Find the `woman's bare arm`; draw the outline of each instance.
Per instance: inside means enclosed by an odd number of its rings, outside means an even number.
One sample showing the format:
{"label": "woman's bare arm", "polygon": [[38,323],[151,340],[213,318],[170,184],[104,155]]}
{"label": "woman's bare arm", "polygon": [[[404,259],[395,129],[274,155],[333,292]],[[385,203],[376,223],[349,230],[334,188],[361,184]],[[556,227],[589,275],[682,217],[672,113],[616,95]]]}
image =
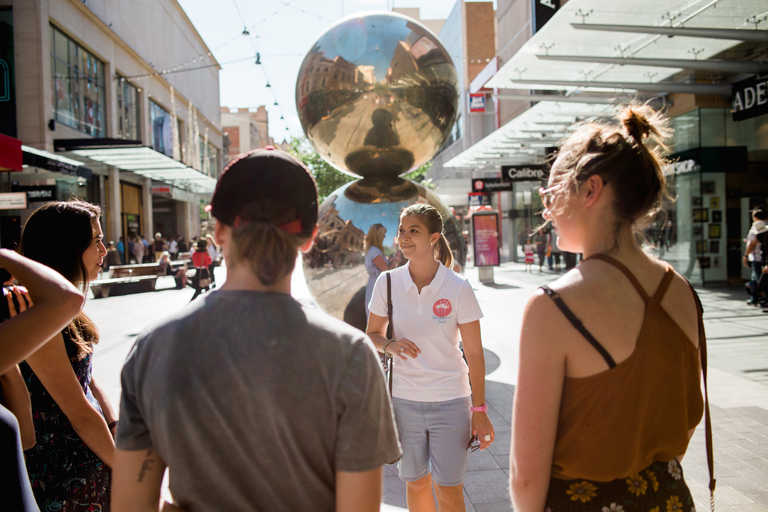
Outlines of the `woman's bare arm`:
{"label": "woman's bare arm", "polygon": [[84,297],[73,285],[58,273],[46,266],[31,260],[7,249],[0,249],[0,267],[7,269],[12,275],[28,289],[29,295],[34,301],[34,306],[0,324],[0,373],[5,373],[50,339],[71,321],[82,308]]}
{"label": "woman's bare arm", "polygon": [[114,441],[108,429],[105,419],[86,397],[71,365],[61,333],[59,333],[36,352],[28,357],[26,361],[40,381],[70,422],[74,430],[83,441],[105,464],[112,467],[115,447]]}
{"label": "woman's bare arm", "polygon": [[563,336],[552,325],[552,317],[557,314],[556,306],[540,291],[529,302],[524,313],[520,342],[520,354],[518,378],[513,406],[512,427],[512,441],[510,453],[510,482],[513,507],[518,512],[541,512],[544,508],[550,479],[563,381],[565,377],[565,355],[557,341]]}
{"label": "woman's bare arm", "polygon": [[[472,398],[473,406],[479,407],[486,403],[485,396],[485,363],[481,337],[481,332],[479,319],[465,324],[459,324],[459,330],[469,370],[469,375],[472,388]],[[495,438],[495,432],[487,413],[479,412],[472,412],[472,431],[477,434],[483,450],[489,447]],[[487,434],[491,439],[486,439]]]}
{"label": "woman's bare arm", "polygon": [[22,446],[23,450],[28,450],[34,446],[36,442],[35,432],[32,415],[31,403],[29,394],[17,364],[11,370],[0,376],[0,382],[2,383],[3,401],[3,405],[14,414],[19,424]]}

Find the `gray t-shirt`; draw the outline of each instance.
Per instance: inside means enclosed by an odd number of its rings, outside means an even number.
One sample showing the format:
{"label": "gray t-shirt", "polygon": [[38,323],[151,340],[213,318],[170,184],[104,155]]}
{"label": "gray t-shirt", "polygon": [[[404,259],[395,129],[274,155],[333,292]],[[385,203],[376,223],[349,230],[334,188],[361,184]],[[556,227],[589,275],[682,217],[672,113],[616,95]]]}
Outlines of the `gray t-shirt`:
{"label": "gray t-shirt", "polygon": [[170,490],[176,503],[188,510],[266,511],[335,510],[335,471],[368,471],[397,459],[401,453],[381,366],[372,343],[363,333],[316,310],[303,307],[288,295],[268,292],[213,291],[139,337],[122,371],[122,393],[117,448],[134,451],[153,447],[170,469]]}

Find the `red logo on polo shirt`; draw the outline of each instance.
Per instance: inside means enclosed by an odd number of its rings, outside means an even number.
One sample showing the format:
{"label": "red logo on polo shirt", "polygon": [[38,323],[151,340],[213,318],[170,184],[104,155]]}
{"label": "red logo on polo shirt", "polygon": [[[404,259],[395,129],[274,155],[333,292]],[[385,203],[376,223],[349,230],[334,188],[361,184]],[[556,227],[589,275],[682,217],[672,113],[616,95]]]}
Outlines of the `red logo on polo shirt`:
{"label": "red logo on polo shirt", "polygon": [[439,299],[433,306],[433,312],[437,317],[444,318],[450,315],[452,308],[450,301],[447,299]]}

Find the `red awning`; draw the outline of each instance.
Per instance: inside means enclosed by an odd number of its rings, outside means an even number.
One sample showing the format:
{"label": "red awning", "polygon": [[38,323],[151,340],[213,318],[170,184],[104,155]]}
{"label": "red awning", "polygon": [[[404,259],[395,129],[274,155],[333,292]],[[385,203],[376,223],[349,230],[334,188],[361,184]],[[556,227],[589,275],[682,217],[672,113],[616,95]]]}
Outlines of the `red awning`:
{"label": "red awning", "polygon": [[12,137],[0,134],[0,171],[22,171],[23,158],[22,145],[21,141]]}

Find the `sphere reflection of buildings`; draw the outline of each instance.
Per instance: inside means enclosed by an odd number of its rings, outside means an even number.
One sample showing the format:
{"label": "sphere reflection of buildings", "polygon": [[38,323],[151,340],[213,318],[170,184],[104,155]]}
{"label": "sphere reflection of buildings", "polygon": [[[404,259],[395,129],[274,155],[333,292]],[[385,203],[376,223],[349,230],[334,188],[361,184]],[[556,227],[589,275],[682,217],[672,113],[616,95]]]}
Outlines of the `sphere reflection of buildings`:
{"label": "sphere reflection of buildings", "polygon": [[381,223],[386,227],[385,256],[395,252],[394,238],[402,209],[417,202],[426,202],[438,208],[444,219],[446,236],[451,244],[457,261],[463,266],[466,258],[466,248],[457,221],[433,191],[399,176],[428,162],[445,142],[456,116],[458,80],[451,58],[435,35],[415,20],[394,13],[373,13],[345,19],[329,28],[311,48],[300,69],[296,89],[296,102],[302,126],[309,140],[323,158],[339,170],[363,178],[338,188],[320,206],[318,230],[313,249],[304,256],[304,270],[310,292],[322,309],[358,327],[365,328],[364,298],[367,275],[364,266],[364,238],[371,225]]}

